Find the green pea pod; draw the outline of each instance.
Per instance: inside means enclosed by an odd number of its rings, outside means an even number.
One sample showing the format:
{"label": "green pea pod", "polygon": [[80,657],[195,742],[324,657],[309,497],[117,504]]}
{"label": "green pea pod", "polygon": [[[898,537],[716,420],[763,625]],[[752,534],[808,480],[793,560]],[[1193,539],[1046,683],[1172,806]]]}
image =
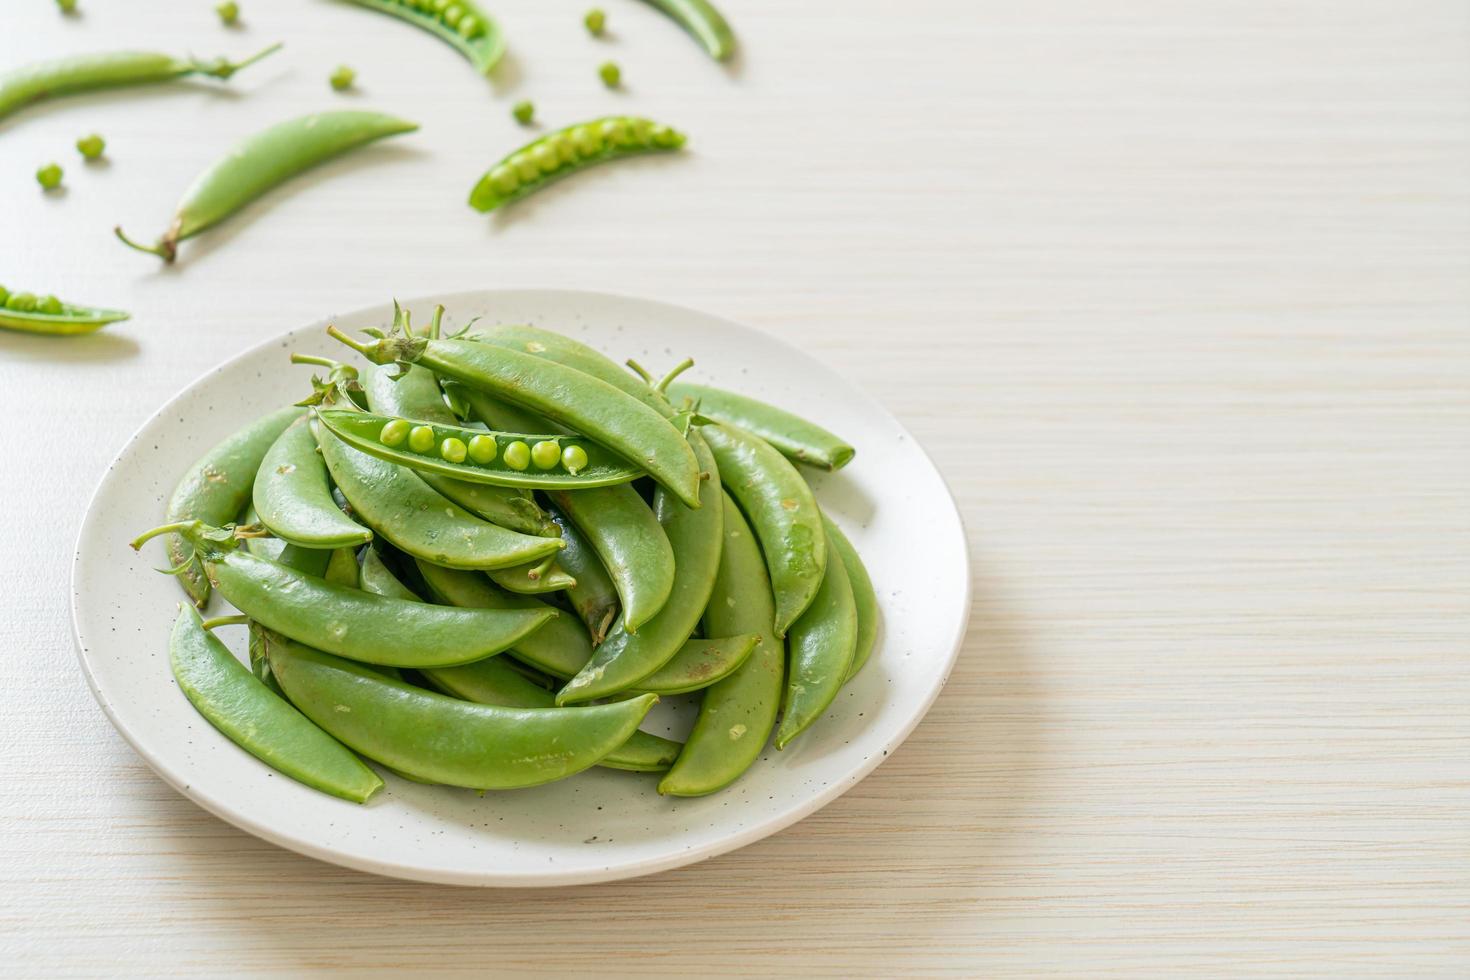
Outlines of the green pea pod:
{"label": "green pea pod", "polygon": [[676,399],[687,399],[697,403],[701,415],[742,429],[766,441],[792,461],[829,470],[840,469],[854,457],[855,450],[834,434],[794,414],[749,397],[715,388],[682,382],[670,385],[669,392]]}
{"label": "green pea pod", "polygon": [[180,689],[204,718],[234,743],[278,771],[318,790],[362,804],[384,786],[380,778],[354,755],[253,676],[216,637],[204,629],[198,611],[183,604],[172,631],[169,648],[171,668]]}
{"label": "green pea pod", "polygon": [[[244,545],[250,553],[273,560],[278,560],[281,554],[288,546],[286,542],[278,538],[272,537],[250,537],[245,540]],[[235,522],[237,526],[245,527],[260,523],[257,515],[252,504],[247,504],[244,510]]]}
{"label": "green pea pod", "polygon": [[369,547],[364,554],[360,572],[360,585],[363,590],[379,595],[411,601],[420,601],[419,596],[406,586],[386,565],[375,549]]}
{"label": "green pea pod", "polygon": [[782,749],[813,724],[832,703],[848,676],[852,666],[857,643],[858,625],[856,605],[844,562],[838,558],[828,561],[822,584],[813,602],[792,626],[788,635],[789,671],[781,721],[775,737],[776,749]]}
{"label": "green pea pod", "polygon": [[495,21],[469,0],[454,0],[453,4],[406,0],[347,0],[357,5],[392,16],[433,34],[459,51],[481,74],[488,75],[503,56],[505,44],[503,35]]}
{"label": "green pea pod", "polygon": [[596,349],[564,335],[532,326],[512,324],[497,326],[465,335],[467,339],[519,351],[581,371],[618,388],[668,418],[675,414],[667,398],[662,394]]}
{"label": "green pea pod", "polygon": [[221,222],[273,188],[304,171],[341,154],[377,140],[416,130],[417,124],[380,113],[360,110],[338,110],[312,114],[281,122],[243,140],[213,166],[198,176],[179,202],[174,218],[157,245],[147,246],[130,240],[118,226],[114,232],[123,243],[173,263],[179,243]]}
{"label": "green pea pod", "polygon": [[635,632],[657,614],[668,600],[675,582],[675,556],[664,528],[637,492],[630,485],[572,491],[552,491],[549,495],[552,501],[585,536],[602,561],[616,587],[622,608],[621,625],[629,632]]}
{"label": "green pea pod", "polygon": [[272,669],[294,704],[326,731],[360,753],[417,779],[476,789],[508,789],[538,785],[570,776],[594,765],[628,741],[658,698],[650,694],[634,700],[584,708],[520,709],[470,703],[378,676],[363,666],[295,643],[271,648]]}
{"label": "green pea pod", "polygon": [[328,549],[362,544],[372,539],[372,532],[343,513],[332,497],[327,469],[317,449],[317,441],[311,430],[311,419],[304,415],[287,427],[263,458],[254,480],[253,501],[258,519],[278,537],[304,547]]}
{"label": "green pea pod", "polygon": [[689,507],[698,507],[699,466],[684,434],[668,419],[626,393],[584,373],[516,351],[464,340],[434,340],[398,335],[363,344],[330,327],[328,333],[378,364],[400,361],[422,364],[442,377],[450,377],[537,412],[580,433],[646,471]]}
{"label": "green pea pod", "polygon": [[[264,456],[281,433],[302,414],[302,409],[290,405],[261,417],[217,444],[191,465],[173,491],[165,510],[165,521],[169,523],[193,520],[216,526],[232,521],[250,499],[252,484]],[[171,565],[183,568],[176,577],[197,608],[204,608],[211,588],[202,570],[193,560],[194,550],[181,536],[170,536],[165,543]]]}
{"label": "green pea pod", "polygon": [[319,443],[330,474],[358,517],[377,533],[403,551],[435,563],[457,568],[504,568],[539,560],[561,549],[560,539],[526,535],[483,521],[442,497],[409,470],[359,452],[338,439],[327,425],[319,434]]}
{"label": "green pea pod", "polygon": [[223,58],[206,61],[176,58],[166,54],[146,52],[107,52],[67,56],[56,59],[24,65],[0,77],[0,119],[28,105],[50,98],[96,90],[165,82],[191,75],[200,75],[226,80],[236,72],[278,50],[282,45],[275,44],[240,62],[231,62]]}
{"label": "green pea pod", "polygon": [[[625,628],[626,612],[587,665],[556,696],[559,704],[603,698],[630,688],[668,662],[690,636],[707,605],[718,569],[723,533],[722,491],[718,469],[702,437],[695,431],[689,437],[701,467],[710,477],[701,484],[701,507],[695,511],[685,507],[661,486],[655,491],[653,515],[663,531],[672,556],[671,589],[661,611],[642,622],[636,633]],[[623,536],[613,533],[621,524],[613,517],[619,510],[577,493],[559,494],[556,504],[561,507],[561,497],[572,498],[568,517],[584,532],[611,569],[632,568],[634,585],[641,585],[644,569],[657,563],[655,558],[630,555],[620,563],[608,558],[608,554],[628,554]],[[630,491],[629,509],[635,501],[640,512],[648,511],[636,493]],[[632,609],[630,600],[639,594],[626,584],[632,595],[625,597],[624,610]],[[652,537],[644,532],[639,544]]]}
{"label": "green pea pod", "polygon": [[876,592],[868,572],[857,551],[838,526],[824,514],[823,521],[829,547],[840,557],[845,568],[854,599],[857,617],[856,646],[852,663],[845,680],[850,681],[862,668],[869,658],[875,645],[880,614]]}
{"label": "green pea pod", "polygon": [[[479,430],[458,425],[442,425],[349,410],[327,409],[318,411],[318,419],[332,434],[358,451],[411,470],[479,484],[536,489],[577,489],[629,483],[644,473],[591,440],[575,436],[521,434]],[[541,444],[553,447],[544,460],[537,461],[536,450]]]}
{"label": "green pea pod", "polygon": [[672,19],[701,44],[710,57],[718,61],[725,61],[734,53],[736,43],[734,35],[728,23],[716,8],[706,0],[644,0]]}
{"label": "green pea pod", "polygon": [[[451,425],[457,421],[445,403],[436,378],[431,371],[423,367],[411,365],[396,372],[389,368],[373,365],[360,372],[360,381],[370,410],[380,414],[403,417],[433,423]],[[407,313],[395,305],[400,324],[407,325]],[[436,325],[430,325],[430,331],[436,330]]]}
{"label": "green pea pod", "polygon": [[618,613],[618,599],[615,587],[600,559],[589,543],[569,520],[558,511],[553,510],[550,515],[559,528],[566,547],[558,557],[557,562],[575,581],[567,590],[567,599],[588,630],[594,647],[604,641]]}
{"label": "green pea pod", "polygon": [[328,583],[356,588],[360,587],[360,575],[355,549],[348,547],[332,549],[326,571],[323,577]]}
{"label": "green pea pod", "polygon": [[641,679],[632,690],[636,693],[656,693],[662,696],[688,693],[710,687],[736,671],[756,649],[762,639],[760,635],[748,633],[714,638],[690,638],[683,643],[674,657],[653,673]]}
{"label": "green pea pod", "polygon": [[785,647],[773,631],[775,612],[772,589],[757,542],[743,516],[727,493],[724,499],[725,538],[720,567],[705,618],[706,629],[719,633],[752,632],[763,637],[739,670],[705,690],[698,717],[679,758],[659,784],[659,793],[678,796],[703,796],[723,788],[738,779],[758,759],[774,726],[783,688],[785,668]]}
{"label": "green pea pod", "polygon": [[568,430],[543,416],[453,380],[443,380],[441,384],[446,394],[463,402],[473,417],[494,430],[510,432],[527,432],[567,434]]}
{"label": "green pea pod", "polygon": [[602,163],[648,153],[678,151],[686,141],[686,135],[667,126],[640,117],[610,116],[569,126],[536,139],[508,155],[484,173],[470,193],[469,204],[477,210],[487,212],[521,199],[556,181]]}
{"label": "green pea pod", "polygon": [[[250,537],[244,540],[244,546],[250,554],[271,560],[288,568],[316,577],[325,578],[334,553],[327,550],[305,548],[282,542],[278,539]],[[249,637],[248,650],[252,672],[273,691],[284,696],[269,670],[267,650],[269,632],[257,622],[250,621],[248,629]],[[258,546],[266,542],[281,544],[281,548],[272,553]],[[246,526],[257,522],[245,519],[241,524]]]}
{"label": "green pea pod", "polygon": [[490,569],[485,572],[494,583],[512,593],[534,595],[567,590],[576,585],[576,580],[559,566],[559,560],[555,563],[542,562],[503,569]]}
{"label": "green pea pod", "polygon": [[45,297],[30,308],[35,297],[26,293],[12,294],[0,287],[0,327],[37,334],[61,336],[91,333],[112,323],[129,319],[129,314],[121,311],[80,306],[60,302],[54,297]]}
{"label": "green pea pod", "polygon": [[232,531],[190,521],[156,527],[131,543],[136,550],[155,535],[178,532],[193,546],[213,586],[246,616],[281,634],[365,663],[407,667],[450,666],[481,659],[509,648],[557,616],[548,606],[533,610],[453,609],[389,598],[337,585],[243,551]]}
{"label": "green pea pod", "polygon": [[[433,685],[449,695],[478,703],[525,708],[554,708],[554,694],[531,681],[513,667],[497,658],[465,666],[424,671],[424,675]],[[679,753],[680,743],[639,730],[633,733],[627,742],[604,757],[598,764],[604,767],[639,772],[662,772],[667,770]]]}
{"label": "green pea pod", "polygon": [[777,613],[775,625],[778,636],[784,637],[792,624],[812,602],[822,582],[827,563],[826,544],[819,510],[810,488],[788,460],[765,442],[736,427],[716,424],[701,428],[718,465],[727,490],[735,498],[750,521],[764,553],[775,593]]}

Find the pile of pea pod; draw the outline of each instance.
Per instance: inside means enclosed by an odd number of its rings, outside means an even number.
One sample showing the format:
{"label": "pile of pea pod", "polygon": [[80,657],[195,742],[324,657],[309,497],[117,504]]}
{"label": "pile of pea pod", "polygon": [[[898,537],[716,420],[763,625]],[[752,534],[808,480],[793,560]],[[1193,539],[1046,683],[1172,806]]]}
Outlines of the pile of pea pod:
{"label": "pile of pea pod", "polygon": [[[164,523],[132,543],[163,536],[171,568],[188,596],[173,627],[169,657],[178,686],[205,718],[244,749],[286,775],[341,798],[365,803],[384,783],[364,759],[412,781],[483,790],[541,785],[595,766],[657,775],[660,794],[700,797],[730,785],[754,764],[773,735],[778,750],[799,737],[821,738],[821,717],[871,654],[878,626],[877,596],[856,550],[820,508],[799,467],[837,469],[852,460],[853,448],[816,424],[753,398],[675,380],[688,360],[657,381],[632,360],[629,371],[581,342],[535,326],[507,325],[441,335],[442,307],[421,332],[398,307],[392,326],[357,339],[330,327],[328,333],[365,358],[360,366],[296,354],[292,360],[321,367],[309,397],[251,422],[191,465],[169,500]],[[639,729],[660,696],[698,697],[698,717],[683,743]],[[248,628],[249,668],[211,632],[227,624]],[[240,614],[203,619],[211,593],[220,593]]]}

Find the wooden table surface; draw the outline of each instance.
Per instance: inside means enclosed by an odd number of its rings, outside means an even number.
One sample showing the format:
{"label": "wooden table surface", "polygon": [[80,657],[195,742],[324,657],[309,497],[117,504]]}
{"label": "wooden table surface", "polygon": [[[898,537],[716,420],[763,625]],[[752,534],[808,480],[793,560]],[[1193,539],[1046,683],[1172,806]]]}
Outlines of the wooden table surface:
{"label": "wooden table surface", "polygon": [[[1470,973],[1470,7],[1456,0],[1227,0],[1215,2],[724,0],[746,54],[724,71],[645,5],[605,0],[615,38],[595,43],[580,30],[583,3],[492,2],[515,52],[497,91],[426,34],[326,0],[242,0],[245,28],[225,31],[206,0],[81,0],[85,16],[63,19],[46,0],[8,0],[0,32],[0,65],[109,46],[234,54],[282,37],[288,48],[220,89],[208,81],[58,102],[0,124],[0,283],[133,310],[134,320],[88,340],[0,336],[0,514],[0,958],[10,976],[449,972],[717,976],[1294,975],[1464,976]],[[90,492],[116,449],[157,406],[211,365],[287,327],[396,296],[494,285],[606,289],[687,303],[778,333],[825,359],[887,403],[938,460],[965,512],[976,585],[967,642],[950,684],[909,742],[844,798],[776,837],[703,864],[637,881],[548,892],[473,891],[381,880],[280,851],[213,818],[167,788],[108,726],[78,672],[68,620],[68,559]],[[115,222],[142,237],[161,231],[181,188],[239,135],[299,111],[352,104],[378,106],[424,122],[422,133],[318,171],[184,248],[180,265],[166,269],[110,240]],[[690,130],[687,158],[632,163],[564,184],[496,221],[463,206],[473,176],[519,139],[508,106],[525,95],[551,123],[627,108]],[[108,137],[110,164],[83,167],[71,142],[92,129]],[[53,157],[67,168],[66,193],[41,195],[31,173]],[[342,61],[359,69],[359,94],[334,96],[325,75]],[[594,69],[610,53],[624,66],[626,92],[604,93]]]}

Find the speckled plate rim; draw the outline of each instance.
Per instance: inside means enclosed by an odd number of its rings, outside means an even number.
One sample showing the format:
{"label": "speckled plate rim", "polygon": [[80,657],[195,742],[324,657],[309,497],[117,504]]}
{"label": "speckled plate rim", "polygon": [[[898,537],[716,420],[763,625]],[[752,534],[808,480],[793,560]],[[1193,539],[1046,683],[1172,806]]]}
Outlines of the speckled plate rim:
{"label": "speckled plate rim", "polygon": [[[490,873],[430,871],[414,863],[362,857],[283,830],[240,807],[192,784],[187,775],[159,762],[145,740],[115,712],[100,687],[87,654],[80,612],[80,583],[98,505],[128,451],[184,399],[239,363],[289,342],[294,337],[382,306],[377,304],[286,331],[227,358],[171,398],[140,425],[111,460],[90,498],[78,534],[72,565],[70,611],[74,644],[87,686],[118,733],[165,782],[212,814],[262,839],[318,860],[370,873],[423,882],[482,887],[548,887],[598,883],[638,877],[693,864],[740,848],[786,829],[833,801],[877,768],[916,728],[945,686],[962,646],[969,619],[973,584],[966,543],[964,547],[962,601],[957,604],[947,640],[934,654],[943,657],[937,679],[920,698],[907,705],[907,717],[887,740],[839,779],[832,780],[800,803],[703,846],[657,858],[593,868]],[[561,296],[594,302],[600,299],[661,307],[668,313],[715,320],[720,318],[680,305],[619,294],[563,289],[491,290],[439,294],[405,301],[410,308],[476,302],[497,294]],[[843,380],[851,395],[904,433],[943,490],[948,512],[929,519],[950,522],[962,543],[969,541],[954,494],[925,448],[878,402]],[[817,363],[814,358],[775,335],[729,321],[723,323],[776,347],[787,357]]]}

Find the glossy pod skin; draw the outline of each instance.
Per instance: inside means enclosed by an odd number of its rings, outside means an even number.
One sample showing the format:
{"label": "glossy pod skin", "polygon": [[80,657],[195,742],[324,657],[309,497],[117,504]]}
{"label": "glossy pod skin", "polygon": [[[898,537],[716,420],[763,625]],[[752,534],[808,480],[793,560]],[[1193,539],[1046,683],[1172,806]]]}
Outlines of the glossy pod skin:
{"label": "glossy pod skin", "polygon": [[[338,438],[360,452],[414,470],[468,482],[507,487],[545,489],[573,489],[623,484],[642,476],[643,472],[594,442],[579,437],[550,434],[507,433],[336,409],[319,410],[318,420]],[[549,443],[555,450],[545,461],[537,460],[536,446]],[[422,448],[414,442],[417,430],[424,432]]]}
{"label": "glossy pod skin", "polygon": [[792,413],[746,396],[706,386],[679,382],[670,385],[669,394],[678,401],[689,400],[697,403],[701,415],[742,429],[766,441],[792,461],[828,470],[840,469],[854,458],[855,450],[834,434]]}
{"label": "glossy pod skin", "polygon": [[514,593],[532,595],[569,590],[577,584],[575,578],[559,567],[560,561],[559,555],[557,562],[549,565],[541,562],[504,569],[486,569],[486,575],[501,588]]}
{"label": "glossy pod skin", "polygon": [[194,521],[154,529],[132,542],[135,550],[155,534],[179,531],[194,547],[213,587],[249,618],[274,631],[334,653],[370,664],[405,667],[452,666],[494,655],[518,643],[558,615],[548,607],[521,610],[453,609],[385,597],[339,585],[247,553],[228,529],[211,528]]}
{"label": "glossy pod skin", "polygon": [[416,130],[417,124],[376,112],[357,110],[337,110],[307,115],[276,124],[241,141],[219,161],[196,178],[180,200],[174,218],[156,246],[144,246],[130,240],[119,227],[114,231],[119,239],[132,248],[152,253],[171,263],[176,258],[178,244],[228,218],[249,203],[294,176],[332,158],[377,140]]}
{"label": "glossy pod skin", "polygon": [[685,641],[674,656],[656,671],[643,678],[630,690],[634,693],[656,693],[662,696],[688,693],[709,687],[738,670],[763,639],[757,634],[747,633],[713,638],[692,638]]}
{"label": "glossy pod skin", "polygon": [[205,719],[234,743],[273,768],[309,786],[355,803],[364,803],[383,787],[382,780],[356,757],[251,674],[216,637],[204,628],[197,610],[182,604],[169,641],[171,671],[182,692]]}
{"label": "glossy pod skin", "polygon": [[750,521],[764,553],[776,599],[776,631],[782,637],[813,600],[822,583],[827,562],[826,543],[819,510],[810,488],[789,461],[764,441],[735,427],[713,424],[701,428],[718,465],[727,490],[735,498]]}
{"label": "glossy pod skin", "polygon": [[[470,0],[455,0],[448,4],[435,3],[431,0],[346,0],[353,4],[393,16],[431,33],[455,48],[482,74],[488,75],[504,55],[505,44],[503,35],[496,23]],[[459,13],[450,15],[451,7]]]}
{"label": "glossy pod skin", "polygon": [[668,419],[624,392],[582,372],[520,352],[465,340],[430,340],[401,334],[363,344],[330,327],[328,333],[379,365],[399,361],[422,364],[441,377],[449,377],[543,415],[582,434],[641,468],[688,506],[698,507],[699,466],[684,434]]}
{"label": "glossy pod skin", "polygon": [[129,314],[122,311],[80,306],[64,303],[51,296],[41,298],[25,293],[13,293],[0,286],[0,328],[45,335],[66,336],[90,333],[110,324],[129,319]]}
{"label": "glossy pod skin", "polygon": [[578,370],[614,386],[640,401],[667,418],[674,416],[674,410],[665,396],[596,349],[564,335],[528,325],[512,324],[498,326],[466,334],[467,339],[522,352]]}
{"label": "glossy pod skin", "polygon": [[601,163],[647,153],[676,151],[685,144],[685,135],[664,125],[640,117],[610,116],[573,125],[538,138],[505,157],[482,176],[470,193],[469,202],[478,211],[487,212],[521,199],[556,181]]}
{"label": "glossy pod skin", "polygon": [[785,669],[785,648],[774,632],[775,609],[771,586],[757,542],[743,516],[727,493],[724,499],[725,537],[720,566],[705,618],[706,629],[718,633],[751,632],[763,638],[737,671],[705,690],[698,717],[679,758],[657,787],[661,794],[680,796],[702,796],[719,790],[738,779],[759,757],[774,726],[783,688]]}
{"label": "glossy pod skin", "polygon": [[50,98],[96,90],[171,81],[189,75],[201,75],[225,80],[241,69],[265,57],[281,47],[278,43],[240,62],[230,62],[223,58],[206,61],[176,58],[167,54],[147,52],[104,52],[70,56],[21,66],[0,76],[0,120],[24,107]]}
{"label": "glossy pod skin", "polygon": [[522,709],[470,703],[379,676],[364,666],[293,642],[271,648],[271,669],[294,704],[322,728],[354,750],[418,780],[477,789],[510,789],[544,784],[588,769],[627,742],[658,698],[654,694],[619,703],[583,708]]}
{"label": "glossy pod skin", "polygon": [[857,551],[838,526],[824,513],[823,520],[830,552],[840,558],[845,568],[855,603],[857,619],[856,648],[845,680],[850,681],[862,668],[869,658],[875,645],[880,615],[876,592],[868,572]]}
{"label": "glossy pod skin", "polygon": [[706,0],[644,0],[674,20],[699,42],[709,55],[717,61],[725,61],[733,54],[736,44],[733,32],[724,17]]}
{"label": "glossy pod skin", "polygon": [[[303,548],[293,544],[287,544],[275,538],[246,538],[243,543],[247,551],[256,556],[269,559],[285,567],[316,577],[326,578],[333,552],[327,550]],[[267,652],[268,639],[272,634],[257,622],[251,620],[248,627],[248,648],[251,670],[263,682],[278,694],[282,693],[269,671]],[[268,543],[280,546],[271,552],[259,546]],[[248,520],[241,523],[248,525],[256,522]]]}
{"label": "glossy pod skin", "polygon": [[566,546],[557,559],[557,564],[575,581],[567,590],[567,599],[588,630],[594,647],[603,642],[617,615],[619,608],[616,589],[600,559],[587,541],[570,521],[558,511],[553,510],[549,516],[559,527]]}
{"label": "glossy pod skin", "polygon": [[318,451],[309,416],[302,416],[285,429],[263,458],[254,481],[252,498],[257,519],[278,537],[302,547],[328,549],[359,545],[371,540],[372,532],[344,514],[333,499],[326,466]]}
{"label": "glossy pod skin", "polygon": [[506,568],[542,559],[562,548],[560,539],[528,535],[491,524],[448,501],[409,470],[359,452],[344,443],[324,427],[319,433],[319,444],[331,476],[358,518],[402,551],[435,563],[456,568]]}
{"label": "glossy pod skin", "polygon": [[405,585],[398,578],[386,565],[376,550],[368,547],[364,553],[359,576],[360,587],[365,591],[384,596],[411,601],[420,601],[420,597]]}
{"label": "glossy pod skin", "polygon": [[447,380],[440,383],[448,397],[461,399],[470,416],[492,429],[513,432],[540,432],[566,434],[568,430],[547,418],[531,411],[497,398],[484,391],[466,386],[457,381]]}
{"label": "glossy pod skin", "polygon": [[553,503],[582,533],[601,559],[617,590],[622,608],[621,626],[629,632],[636,632],[663,608],[671,593],[675,582],[675,556],[664,528],[645,502],[630,485],[576,491],[552,491],[549,495]]}
{"label": "glossy pod skin", "polygon": [[782,749],[814,723],[831,704],[849,675],[857,643],[858,622],[855,602],[844,563],[837,556],[828,561],[822,584],[814,600],[788,632],[789,667],[781,720],[775,738],[776,749]]}
{"label": "glossy pod skin", "polygon": [[[552,693],[536,684],[499,657],[460,667],[428,670],[423,674],[433,685],[451,696],[479,703],[524,708],[549,708],[555,706]],[[604,767],[637,772],[661,772],[667,770],[679,753],[681,743],[636,730],[627,742],[604,757],[598,764]]]}
{"label": "glossy pod skin", "polygon": [[[165,511],[165,522],[196,520],[217,527],[233,520],[250,499],[253,482],[262,460],[279,435],[303,413],[302,409],[290,405],[261,417],[214,446],[191,466],[174,489]],[[180,536],[170,535],[166,541],[166,549],[171,566],[187,566],[176,577],[196,606],[202,609],[209,599],[210,587],[202,569],[193,560],[194,548]]]}
{"label": "glossy pod skin", "polygon": [[[685,507],[661,486],[654,493],[653,516],[663,531],[672,555],[673,576],[668,598],[660,612],[643,622],[634,633],[624,626],[632,605],[624,601],[624,620],[619,620],[587,665],[556,696],[559,704],[597,699],[630,689],[677,654],[698,623],[708,603],[717,573],[724,530],[722,492],[718,469],[703,439],[696,430],[689,436],[703,471],[710,477],[701,484],[701,507],[695,511]],[[602,528],[607,518],[599,513],[595,501],[582,502],[580,493],[556,495],[559,508],[567,497],[573,505],[567,516],[591,539],[594,549],[603,554],[594,531],[582,526],[584,521]],[[622,546],[621,538],[614,538],[606,547]],[[608,569],[619,567],[605,557]],[[623,564],[648,559],[627,558]],[[632,498],[643,507],[635,491]]]}

